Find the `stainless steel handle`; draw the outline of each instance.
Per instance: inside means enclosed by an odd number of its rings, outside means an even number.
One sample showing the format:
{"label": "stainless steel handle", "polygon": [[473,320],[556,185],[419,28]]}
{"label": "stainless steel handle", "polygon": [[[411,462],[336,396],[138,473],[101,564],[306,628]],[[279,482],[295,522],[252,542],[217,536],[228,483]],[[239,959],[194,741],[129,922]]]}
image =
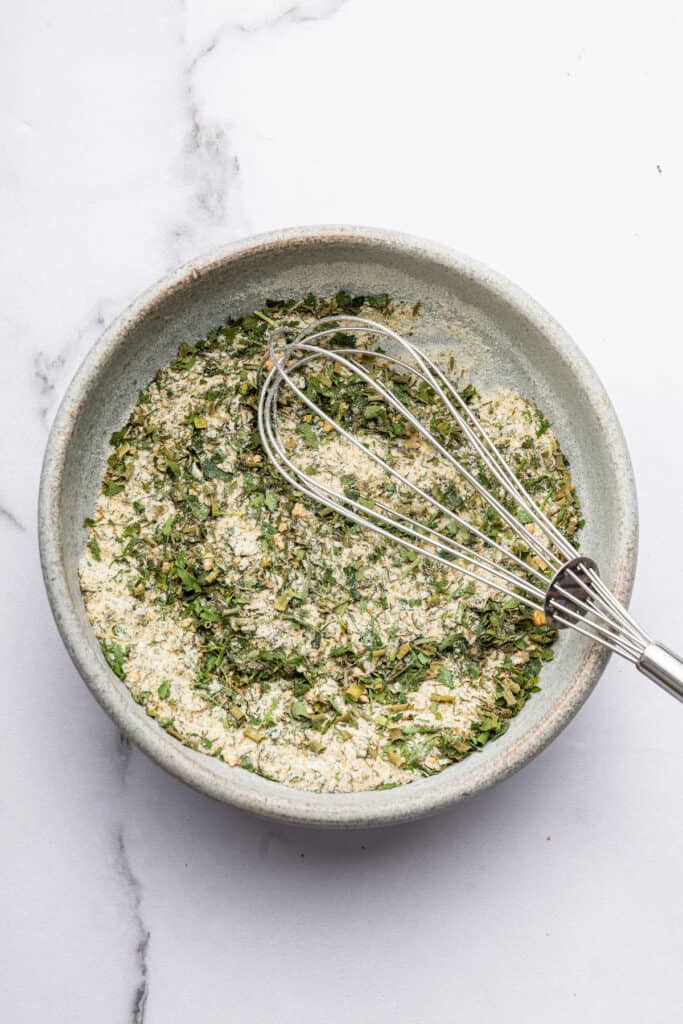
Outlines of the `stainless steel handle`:
{"label": "stainless steel handle", "polygon": [[642,673],[655,682],[667,692],[679,700],[683,702],[683,660],[663,645],[653,643],[647,646],[643,654],[637,663],[637,667]]}

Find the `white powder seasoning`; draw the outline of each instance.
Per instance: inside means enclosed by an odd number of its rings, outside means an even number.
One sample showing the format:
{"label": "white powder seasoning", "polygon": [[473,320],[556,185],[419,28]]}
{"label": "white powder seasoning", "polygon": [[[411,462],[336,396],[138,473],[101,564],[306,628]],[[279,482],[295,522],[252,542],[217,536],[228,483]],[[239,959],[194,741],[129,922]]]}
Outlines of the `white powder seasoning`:
{"label": "white powder seasoning", "polygon": [[[344,792],[399,785],[439,771],[501,734],[537,685],[542,662],[552,656],[553,633],[539,616],[496,592],[342,520],[293,492],[268,464],[259,444],[255,415],[259,373],[272,323],[294,328],[318,316],[346,312],[379,318],[408,334],[418,310],[378,295],[362,301],[341,293],[333,298],[270,304],[265,311],[221,327],[194,347],[182,346],[177,359],[144,390],[127,424],[112,439],[113,448],[79,571],[88,615],[110,665],[157,723],[190,747],[285,784],[314,791]],[[313,368],[301,385],[402,473],[500,543],[514,543],[474,491],[417,436],[399,432],[386,410],[371,414],[378,397],[345,370],[328,366]],[[567,466],[544,416],[518,395],[505,390],[480,398],[470,388],[462,393],[544,509],[571,538],[582,525]],[[316,418],[285,406],[283,436],[294,457],[320,482],[390,502],[418,517],[428,514],[423,505]],[[482,469],[454,434],[447,441],[473,473]],[[483,552],[485,546],[462,527],[458,539]],[[532,552],[516,551],[534,565]]]}

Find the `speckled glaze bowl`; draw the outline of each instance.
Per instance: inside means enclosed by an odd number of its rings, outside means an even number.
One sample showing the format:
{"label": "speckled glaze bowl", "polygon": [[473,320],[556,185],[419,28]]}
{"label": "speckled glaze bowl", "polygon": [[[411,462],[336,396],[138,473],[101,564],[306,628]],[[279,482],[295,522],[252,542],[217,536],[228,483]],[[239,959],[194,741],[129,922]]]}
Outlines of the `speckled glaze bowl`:
{"label": "speckled glaze bowl", "polygon": [[340,289],[356,294],[384,292],[422,305],[424,313],[414,339],[446,344],[481,391],[505,383],[536,402],[548,416],[569,459],[587,523],[581,548],[598,558],[604,580],[624,603],[630,597],[637,552],[637,510],[632,468],[622,432],[606,392],[589,363],[558,324],[527,295],[495,273],[464,256],[428,242],[392,232],[345,226],[288,229],[237,242],[181,268],[143,294],[110,326],[90,351],[66,392],[49,437],[43,468],[39,508],[39,535],[44,578],[56,622],[73,661],[96,699],[126,735],[163,767],[202,792],[238,807],[285,822],[336,827],[380,825],[408,820],[465,799],[516,771],[544,748],[570,720],[590,694],[606,664],[608,653],[568,630],[559,638],[555,660],[544,667],[541,692],[535,695],[501,738],[440,774],[392,790],[346,794],[316,794],[285,787],[186,748],[149,718],[106,664],[87,619],[76,569],[87,537],[81,522],[93,509],[102,478],[111,433],[125,421],[139,391],[175,354],[180,342],[193,342],[230,316],[259,308],[267,298],[333,293]]}

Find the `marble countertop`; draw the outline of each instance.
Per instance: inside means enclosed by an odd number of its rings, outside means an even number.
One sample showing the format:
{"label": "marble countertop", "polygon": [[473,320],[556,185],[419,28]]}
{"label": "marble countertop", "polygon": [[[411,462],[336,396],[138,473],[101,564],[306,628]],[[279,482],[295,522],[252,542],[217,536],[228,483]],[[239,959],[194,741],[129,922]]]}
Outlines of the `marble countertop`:
{"label": "marble countertop", "polygon": [[501,270],[541,301],[569,330],[602,376],[624,425],[640,489],[642,542],[633,609],[666,642],[682,647],[683,553],[678,538],[683,492],[680,443],[681,311],[683,15],[675,2],[474,4],[397,0],[70,0],[13,5],[2,40],[2,329],[0,521],[3,659],[1,965],[4,1017],[13,1024],[168,1024],[209,1021],[430,1024],[437,1020],[669,1024],[683,1011],[683,709],[623,663],[613,660],[585,709],[549,749],[518,775],[453,811],[402,828],[341,834],[281,827],[215,804],[176,781],[125,742],[82,685],[59,640],[43,591],[37,555],[35,505],[42,452],[56,405],[78,363],[107,322],[144,287],[192,255],[246,234],[292,224],[347,222],[393,227],[447,243]]}

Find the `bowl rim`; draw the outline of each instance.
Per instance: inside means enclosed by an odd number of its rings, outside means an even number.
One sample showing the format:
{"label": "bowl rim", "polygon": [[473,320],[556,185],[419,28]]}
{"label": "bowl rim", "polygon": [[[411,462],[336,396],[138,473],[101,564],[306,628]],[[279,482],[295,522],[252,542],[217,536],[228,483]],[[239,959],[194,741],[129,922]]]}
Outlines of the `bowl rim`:
{"label": "bowl rim", "polygon": [[38,506],[38,532],[41,564],[48,598],[58,630],[74,664],[95,698],[124,734],[166,770],[208,796],[253,813],[290,824],[333,827],[363,827],[392,824],[426,815],[474,795],[512,774],[541,752],[571,720],[593,690],[611,654],[594,644],[587,648],[571,683],[529,733],[522,735],[501,757],[484,764],[465,778],[447,770],[439,775],[390,790],[337,794],[308,792],[250,776],[251,786],[242,785],[243,772],[215,773],[209,756],[202,760],[150,720],[134,717],[131,697],[107,667],[99,663],[82,628],[68,587],[61,549],[61,525],[58,514],[64,466],[79,409],[93,383],[127,334],[161,302],[190,282],[249,255],[290,250],[317,244],[359,243],[381,245],[402,254],[426,258],[486,288],[531,323],[558,354],[569,364],[594,406],[598,407],[608,446],[614,458],[616,486],[623,516],[613,592],[624,603],[630,599],[636,568],[638,536],[637,498],[631,461],[621,426],[605,389],[589,361],[555,319],[522,289],[480,262],[446,246],[408,234],[381,228],[334,224],[287,228],[239,239],[189,261],[148,288],[115,318],[86,354],[62,398],[48,437],[42,468]]}

